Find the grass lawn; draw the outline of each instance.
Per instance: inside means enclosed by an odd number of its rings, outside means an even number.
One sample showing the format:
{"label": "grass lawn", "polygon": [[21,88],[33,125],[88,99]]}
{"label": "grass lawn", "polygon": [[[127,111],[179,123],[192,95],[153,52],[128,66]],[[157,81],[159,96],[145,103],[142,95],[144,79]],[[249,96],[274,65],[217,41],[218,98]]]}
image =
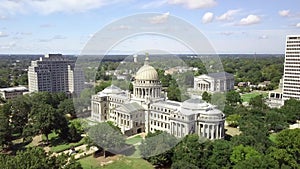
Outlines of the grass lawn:
{"label": "grass lawn", "polygon": [[[57,134],[53,132],[54,133],[49,134],[49,140],[51,144],[49,145],[51,146],[50,149],[52,152],[60,153],[59,152],[69,149],[73,146],[75,147],[84,144],[84,138],[82,138],[79,142],[73,143],[69,143],[62,141],[64,140],[59,139],[58,134]],[[42,139],[44,142],[46,139],[46,138],[43,134]]]}
{"label": "grass lawn", "polygon": [[[133,145],[134,145],[134,146],[135,148],[135,152],[131,155],[129,156],[133,158],[138,158],[142,157],[140,155],[140,151],[138,147],[139,147],[139,144],[136,143],[141,143],[143,139],[140,135],[137,135],[137,136],[130,138],[126,140],[126,143],[129,144]],[[133,144],[138,144],[136,145]]]}
{"label": "grass lawn", "polygon": [[56,152],[57,153],[71,148],[72,146],[75,147],[79,146],[84,144],[84,138],[82,138],[79,142],[75,143],[68,143],[60,144],[55,146],[51,146],[51,150],[52,152]]}
{"label": "grass lawn", "polygon": [[138,145],[133,146],[135,147],[135,152],[131,155],[129,156],[132,158],[140,158],[141,156],[140,151],[138,147],[140,146]]}
{"label": "grass lawn", "polygon": [[256,91],[254,92],[243,94],[241,96],[243,102],[248,102],[249,104],[250,100],[250,99],[262,94],[265,98],[268,94],[269,93],[263,92],[258,92]]}
{"label": "grass lawn", "polygon": [[133,158],[123,157],[119,160],[107,165],[103,167],[100,167],[100,165],[99,161],[96,160],[98,159],[91,157],[93,156],[89,156],[87,157],[79,160],[79,161],[84,169],[101,169],[99,168],[108,169],[153,169],[153,167],[151,164],[144,160],[139,158]]}
{"label": "grass lawn", "polygon": [[142,137],[139,135],[136,136],[128,139],[126,141],[127,144],[134,144],[138,143],[142,141]]}
{"label": "grass lawn", "polygon": [[122,159],[115,162],[109,165],[102,167],[105,169],[154,169],[154,168],[151,164],[144,160],[139,158],[122,158]]}
{"label": "grass lawn", "polygon": [[89,156],[84,158],[83,158],[79,160],[80,164],[82,165],[83,169],[100,169],[100,165],[96,158],[92,157],[94,156]]}

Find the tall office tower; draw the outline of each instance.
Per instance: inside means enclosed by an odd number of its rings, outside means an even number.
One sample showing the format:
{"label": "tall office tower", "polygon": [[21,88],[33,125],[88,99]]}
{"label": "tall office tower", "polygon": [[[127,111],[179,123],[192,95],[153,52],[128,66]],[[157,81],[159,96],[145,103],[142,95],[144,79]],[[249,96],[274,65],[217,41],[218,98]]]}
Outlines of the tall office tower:
{"label": "tall office tower", "polygon": [[84,76],[82,70],[79,68],[75,67],[75,60],[69,60],[60,54],[48,54],[38,60],[32,62],[28,69],[28,78],[29,92],[43,91],[56,92],[67,92],[75,94],[79,94],[83,90],[84,86]]}
{"label": "tall office tower", "polygon": [[291,98],[300,99],[300,35],[288,35],[286,38],[285,59],[284,67],[283,88],[283,100],[286,100]]}

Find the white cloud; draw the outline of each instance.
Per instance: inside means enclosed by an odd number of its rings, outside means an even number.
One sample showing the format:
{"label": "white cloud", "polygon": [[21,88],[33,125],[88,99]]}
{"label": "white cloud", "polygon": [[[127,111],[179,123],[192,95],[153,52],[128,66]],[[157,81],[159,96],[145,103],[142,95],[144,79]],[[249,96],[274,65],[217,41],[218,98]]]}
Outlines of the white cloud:
{"label": "white cloud", "polygon": [[235,32],[220,32],[221,36],[222,35],[228,36],[233,34]]}
{"label": "white cloud", "polygon": [[241,10],[237,9],[235,10],[229,10],[220,16],[216,18],[218,19],[216,20],[225,21],[229,21],[233,19],[233,15],[234,15],[240,11]]}
{"label": "white cloud", "polygon": [[300,28],[300,23],[296,24],[296,27],[299,28]]}
{"label": "white cloud", "polygon": [[286,17],[290,15],[290,10],[281,10],[277,13],[281,16]]}
{"label": "white cloud", "polygon": [[32,32],[20,32],[21,35],[32,35]]}
{"label": "white cloud", "polygon": [[150,23],[155,24],[163,23],[167,21],[168,18],[170,13],[168,12],[161,15],[158,15],[150,18]]}
{"label": "white cloud", "polygon": [[5,33],[0,31],[0,37],[7,37],[9,35]]}
{"label": "white cloud", "polygon": [[47,39],[47,38],[37,40],[40,42],[50,42],[54,40],[58,40],[67,39],[67,37],[62,35],[56,35],[52,37]]}
{"label": "white cloud", "polygon": [[141,8],[143,9],[156,8],[160,7],[167,3],[168,0],[159,0],[155,1],[151,1],[150,3],[143,4]]}
{"label": "white cloud", "polygon": [[2,15],[0,15],[0,20],[2,20],[6,19],[6,16]]}
{"label": "white cloud", "polygon": [[68,37],[60,35],[55,35],[55,37],[54,35],[52,39],[66,39]]}
{"label": "white cloud", "polygon": [[122,0],[4,0],[4,1],[0,3],[0,11],[5,11],[12,14],[22,12],[29,12],[33,11],[38,13],[47,14],[58,12],[67,12],[72,13],[79,12],[83,12],[88,10],[95,9],[102,7],[106,5],[113,4],[120,2],[122,2]]}
{"label": "white cloud", "polygon": [[259,39],[266,39],[270,38],[266,35],[263,35],[259,36]]}
{"label": "white cloud", "polygon": [[52,24],[46,23],[48,24],[44,24],[40,25],[40,27],[45,28],[49,28],[55,26]]}
{"label": "white cloud", "polygon": [[212,22],[214,15],[214,14],[210,12],[206,12],[203,16],[202,19],[202,23],[208,23]]}
{"label": "white cloud", "polygon": [[216,5],[218,3],[214,0],[168,0],[168,3],[171,4],[179,4],[184,6],[190,9],[196,9],[212,7]]}
{"label": "white cloud", "polygon": [[261,20],[261,18],[259,16],[255,15],[249,15],[245,18],[242,18],[239,23],[238,25],[251,25],[259,23]]}
{"label": "white cloud", "polygon": [[10,49],[16,46],[16,43],[14,42],[9,42],[8,44],[0,45],[0,49]]}
{"label": "white cloud", "polygon": [[1,1],[0,6],[0,12],[3,13],[11,14],[20,13],[20,12],[23,13],[24,11],[25,5],[24,7],[24,2],[28,0],[20,1],[6,0],[2,0],[4,1]]}
{"label": "white cloud", "polygon": [[131,27],[127,25],[118,25],[120,26],[112,27],[112,30],[129,30]]}

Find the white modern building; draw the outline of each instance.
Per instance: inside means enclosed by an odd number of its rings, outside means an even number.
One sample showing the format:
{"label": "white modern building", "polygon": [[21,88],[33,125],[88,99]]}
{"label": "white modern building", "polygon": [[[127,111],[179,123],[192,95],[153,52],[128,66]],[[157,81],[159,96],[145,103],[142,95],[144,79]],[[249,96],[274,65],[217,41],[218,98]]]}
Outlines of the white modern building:
{"label": "white modern building", "polygon": [[226,72],[219,72],[217,73],[213,73],[205,74],[198,76],[194,78],[194,90],[200,91],[214,92],[224,92],[235,89],[234,88],[234,75]]}
{"label": "white modern building", "polygon": [[22,86],[18,86],[16,87],[0,88],[0,97],[1,97],[6,100],[9,99],[15,98],[16,97],[20,95],[22,95],[27,92],[28,92],[28,89],[26,87]]}
{"label": "white modern building", "polygon": [[283,92],[282,93],[283,85],[283,78],[281,79],[280,80],[278,89],[273,90],[269,92],[268,96],[268,100],[266,100],[267,105],[272,108],[280,108],[283,104],[283,98],[282,100]]}
{"label": "white modern building", "polygon": [[300,99],[300,35],[288,35],[286,38],[285,59],[284,67],[283,88],[283,96],[282,94],[283,101],[291,98]]}
{"label": "white modern building", "polygon": [[121,89],[113,85],[108,87],[102,91],[92,96],[91,103],[91,118],[96,121],[102,122],[107,121],[112,121],[119,127],[124,134],[130,135],[142,132],[154,132],[157,130],[165,131],[177,137],[183,137],[188,134],[192,133],[196,133],[200,136],[210,139],[220,139],[224,138],[224,129],[225,115],[214,106],[198,98],[193,98],[183,102],[179,102],[168,100],[162,90],[161,82],[159,81],[157,71],[150,65],[148,55],[145,60],[145,64],[137,71],[133,85],[133,93]]}
{"label": "white modern building", "polygon": [[28,69],[28,78],[29,92],[45,91],[52,92],[66,92],[78,94],[83,90],[84,86],[84,76],[83,71],[79,68],[75,66],[75,60],[69,60],[60,54],[48,54],[38,60],[32,62]]}

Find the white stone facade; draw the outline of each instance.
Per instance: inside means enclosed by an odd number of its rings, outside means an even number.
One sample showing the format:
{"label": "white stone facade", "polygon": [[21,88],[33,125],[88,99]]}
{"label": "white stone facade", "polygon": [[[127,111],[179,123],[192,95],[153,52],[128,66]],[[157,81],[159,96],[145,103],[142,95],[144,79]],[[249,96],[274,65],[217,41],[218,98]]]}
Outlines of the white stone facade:
{"label": "white stone facade", "polygon": [[195,133],[209,139],[220,139],[224,138],[224,128],[225,116],[222,112],[218,110],[212,105],[198,98],[190,99],[184,102],[179,102],[167,100],[163,95],[160,82],[156,71],[148,62],[148,58],[146,57],[145,65],[140,68],[135,77],[135,81],[133,83],[133,93],[130,93],[119,88],[113,85],[108,87],[97,94],[92,96],[91,106],[92,105],[91,119],[101,122],[108,121],[112,121],[119,127],[124,134],[130,135],[142,132],[155,132],[156,130],[165,131],[177,137],[183,137],[188,134]]}
{"label": "white stone facade", "polygon": [[235,89],[234,88],[234,77],[232,74],[224,72],[218,72],[220,73],[215,73],[205,74],[198,76],[194,78],[194,90],[212,92],[224,92]]}

